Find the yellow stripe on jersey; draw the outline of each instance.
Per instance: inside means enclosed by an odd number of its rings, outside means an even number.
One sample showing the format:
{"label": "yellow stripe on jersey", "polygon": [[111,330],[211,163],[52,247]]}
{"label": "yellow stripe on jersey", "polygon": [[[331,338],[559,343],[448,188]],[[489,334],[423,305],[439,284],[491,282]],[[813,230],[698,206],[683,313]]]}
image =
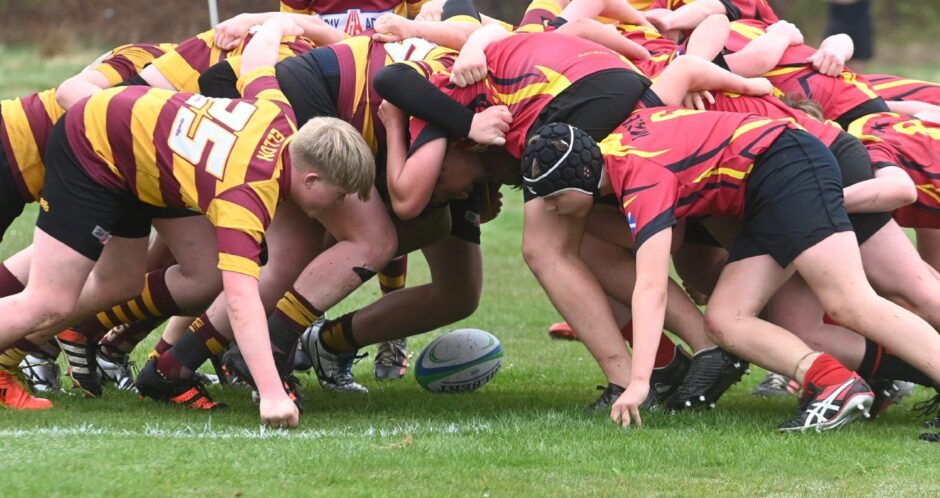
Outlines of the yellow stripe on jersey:
{"label": "yellow stripe on jersey", "polygon": [[[236,83],[236,87],[239,94],[244,95],[246,89],[251,83],[260,78],[266,76],[276,77],[274,67],[262,67],[254,70],[246,75],[241,75],[238,71],[239,77]],[[271,101],[275,101],[290,105],[286,97],[280,89],[267,89],[252,97]]]}
{"label": "yellow stripe on jersey", "polygon": [[884,142],[881,138],[871,135],[866,135],[864,131],[868,122],[872,119],[888,115],[899,117],[899,114],[889,113],[880,113],[878,114],[870,114],[857,119],[851,123],[846,131],[851,135],[860,140],[875,142]]}
{"label": "yellow stripe on jersey", "polygon": [[667,149],[659,151],[644,151],[629,145],[622,144],[623,134],[617,133],[612,133],[598,144],[603,155],[614,156],[618,157],[635,156],[648,159],[656,157],[669,152],[672,149]]}
{"label": "yellow stripe on jersey", "polygon": [[765,34],[765,31],[761,28],[737,22],[730,23],[731,30],[751,40],[756,39]]}
{"label": "yellow stripe on jersey", "polygon": [[[13,150],[13,159],[20,170],[24,182],[34,199],[38,199],[44,180],[44,173],[45,169],[42,157],[43,152],[40,148],[33,133],[28,115],[21,99],[13,99],[0,102],[0,112],[6,132]],[[55,101],[55,89],[42,92],[36,95],[49,118],[51,123],[55,123],[66,111]]]}
{"label": "yellow stripe on jersey", "polygon": [[[114,86],[124,81],[125,77],[116,71],[115,67],[105,62],[110,58],[118,56],[123,56],[132,63],[137,74],[148,64],[155,60],[155,55],[142,47],[133,45],[125,45],[120,47],[115,48],[108,56],[103,58],[101,62],[92,65],[89,69],[97,71],[103,74],[106,78],[110,86]],[[174,49],[176,45],[171,43],[162,43],[155,46],[166,53]]]}
{"label": "yellow stripe on jersey", "polygon": [[265,228],[260,220],[250,211],[244,207],[234,203],[221,199],[214,199],[210,204],[208,209],[206,215],[215,227],[220,228],[227,228],[244,233],[252,237],[259,245],[263,239]]}
{"label": "yellow stripe on jersey", "polygon": [[[156,59],[152,63],[177,91],[194,93],[199,91],[198,82],[200,71],[192,66],[179,51],[173,50]],[[195,38],[203,42],[210,51],[209,67],[220,61],[221,50],[214,46],[214,38],[215,30],[210,30],[199,34]]]}
{"label": "yellow stripe on jersey", "polygon": [[734,133],[731,138],[730,142],[734,142],[738,138],[754,129],[762,127],[774,121],[773,119],[759,119],[744,124],[736,129]]}
{"label": "yellow stripe on jersey", "polygon": [[713,176],[722,175],[734,178],[738,180],[741,180],[748,176],[753,170],[754,164],[750,164],[745,172],[732,168],[728,168],[714,167],[709,169],[704,172],[692,182],[699,183],[704,180]]}
{"label": "yellow stripe on jersey", "polygon": [[252,276],[257,279],[260,277],[260,268],[255,262],[247,258],[235,255],[220,252],[219,257],[218,269],[222,271],[228,271]]}
{"label": "yellow stripe on jersey", "polygon": [[106,126],[98,126],[99,116],[105,116],[107,112],[107,107],[110,102],[110,98],[104,97],[110,93],[112,97],[113,94],[121,90],[121,87],[100,92],[97,99],[93,98],[88,100],[86,106],[86,110],[82,116],[85,122],[86,136],[96,155],[103,160],[113,174],[118,178],[122,180],[126,180],[120,171],[115,165],[115,161],[107,131]]}
{"label": "yellow stripe on jersey", "polygon": [[479,20],[472,16],[466,15],[457,15],[446,19],[446,22],[461,22],[468,23],[476,25],[480,25],[481,23]]}
{"label": "yellow stripe on jersey", "polygon": [[851,71],[843,71],[840,76],[844,81],[856,87],[860,91],[871,99],[875,99],[879,98],[876,92],[870,87],[868,83],[858,80],[857,74]]}
{"label": "yellow stripe on jersey", "polygon": [[273,218],[281,191],[280,187],[276,181],[261,181],[259,182],[253,182],[249,184],[252,190],[258,195],[268,212],[269,217]]}
{"label": "yellow stripe on jersey", "polygon": [[157,92],[148,92],[134,103],[133,117],[130,122],[133,139],[134,156],[136,161],[136,187],[140,200],[145,203],[157,206],[165,206],[160,187],[160,172],[156,164],[156,153],[152,139],[157,122],[158,114],[142,111],[148,109],[158,108],[165,103],[165,98]]}
{"label": "yellow stripe on jersey", "polygon": [[495,97],[499,100],[498,104],[512,105],[538,95],[549,95],[553,97],[557,96],[571,85],[570,80],[562,74],[547,67],[536,65],[536,69],[540,71],[548,81],[544,82],[531,84],[515,92],[508,94],[500,93],[492,84],[489,79],[486,80],[492,91]]}

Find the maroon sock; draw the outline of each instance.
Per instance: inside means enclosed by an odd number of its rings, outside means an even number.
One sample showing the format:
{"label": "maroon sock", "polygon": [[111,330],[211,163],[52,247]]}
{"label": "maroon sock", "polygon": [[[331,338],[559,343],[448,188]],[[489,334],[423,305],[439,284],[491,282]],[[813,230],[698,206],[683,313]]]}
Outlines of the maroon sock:
{"label": "maroon sock", "polygon": [[154,347],[154,352],[159,356],[160,356],[171,348],[172,344],[168,343],[165,339],[161,337]]}
{"label": "maroon sock", "polygon": [[23,291],[25,287],[9,270],[5,265],[0,264],[0,297],[4,297],[19,293]]}
{"label": "maroon sock", "polygon": [[84,335],[91,340],[96,342],[110,330],[120,325],[169,317],[179,312],[180,308],[170,294],[166,282],[166,268],[149,272],[146,276],[145,287],[141,295],[121,304],[100,312],[94,316],[72,327],[74,331]]}

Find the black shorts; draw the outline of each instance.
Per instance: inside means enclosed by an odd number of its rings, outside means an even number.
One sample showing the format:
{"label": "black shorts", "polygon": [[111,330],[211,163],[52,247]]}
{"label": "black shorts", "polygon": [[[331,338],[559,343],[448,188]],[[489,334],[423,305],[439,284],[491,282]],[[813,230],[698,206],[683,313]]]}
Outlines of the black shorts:
{"label": "black shorts", "polygon": [[833,3],[829,3],[829,18],[825,33],[826,37],[842,33],[847,34],[852,40],[854,44],[854,50],[853,59],[865,61],[872,58],[874,50],[872,33],[871,4],[870,0],[858,0],[857,2],[845,5],[841,5]]}
{"label": "black shorts", "polygon": [[[843,131],[830,146],[830,150],[835,157],[839,165],[844,188],[874,178],[874,172],[870,157],[864,145],[852,136]],[[858,213],[847,215],[855,232],[858,244],[861,245],[891,220],[891,213]]]}
{"label": "black shorts", "polygon": [[201,94],[209,97],[220,98],[227,98],[232,99],[242,97],[237,88],[237,81],[238,77],[231,65],[227,60],[223,60],[212,66],[200,75],[198,81]]}
{"label": "black shorts", "polygon": [[[2,240],[3,236],[12,223],[22,212],[27,203],[16,181],[11,169],[12,166],[8,160],[4,148],[0,146],[0,231],[0,240]],[[2,118],[0,118],[0,127],[3,126]]]}
{"label": "black shorts", "polygon": [[46,174],[37,226],[49,235],[90,259],[97,261],[105,245],[112,236],[127,238],[149,237],[151,225],[151,209],[130,194],[107,188],[97,183],[88,176],[72,150],[67,138],[62,117],[53,128],[46,151]]}
{"label": "black shorts", "polygon": [[293,108],[298,123],[300,127],[310,119],[322,116],[336,117],[340,83],[340,71],[336,53],[328,47],[321,47],[297,56],[288,58],[275,66],[276,76],[281,89]]}
{"label": "black shorts", "polygon": [[719,248],[723,247],[720,243],[706,228],[702,222],[702,218],[686,218],[685,223],[685,230],[683,240],[683,244],[691,244]]}
{"label": "black shorts", "polygon": [[841,175],[835,159],[829,149],[813,136],[803,131],[787,130],[776,139],[773,145],[757,158],[752,174],[748,177],[744,215],[744,226],[737,238],[730,255],[731,262],[768,253],[784,268],[804,251],[836,233],[853,230],[844,206]]}
{"label": "black shorts", "polygon": [[848,111],[835,120],[843,129],[847,130],[852,122],[862,117],[872,114],[890,111],[886,103],[882,98],[879,97],[868,101]]}

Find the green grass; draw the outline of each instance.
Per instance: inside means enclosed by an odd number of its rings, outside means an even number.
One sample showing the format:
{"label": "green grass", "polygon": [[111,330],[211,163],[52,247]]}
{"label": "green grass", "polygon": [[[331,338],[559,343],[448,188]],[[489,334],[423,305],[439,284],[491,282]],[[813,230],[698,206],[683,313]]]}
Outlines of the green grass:
{"label": "green grass", "polygon": [[[506,354],[502,371],[482,390],[468,395],[435,395],[420,388],[411,376],[401,382],[379,384],[371,379],[371,361],[363,361],[354,371],[371,392],[364,396],[324,393],[310,376],[302,376],[308,409],[296,431],[262,431],[246,390],[213,388],[214,397],[231,405],[226,412],[209,415],[158,405],[109,388],[101,400],[88,400],[63,395],[55,397],[56,409],[41,413],[0,412],[0,436],[4,457],[0,462],[0,496],[106,495],[111,496],[338,496],[718,496],[850,496],[873,495],[928,496],[940,494],[936,453],[940,447],[917,441],[919,420],[909,411],[911,400],[872,423],[857,423],[831,434],[780,435],[773,428],[795,412],[795,399],[759,399],[748,394],[764,373],[757,370],[731,390],[714,411],[673,415],[645,413],[643,430],[621,430],[603,416],[586,416],[581,409],[598,395],[593,386],[604,382],[600,371],[580,343],[549,341],[544,328],[558,317],[520,259],[521,202],[510,192],[504,215],[484,228],[485,292],[477,314],[458,324],[488,329],[502,340]],[[27,243],[36,210],[31,210],[6,235],[0,253],[4,257]],[[372,281],[331,314],[369,303],[379,292]],[[412,285],[429,279],[421,257],[412,257],[408,279]],[[410,347],[416,352],[442,331],[411,339]],[[153,337],[135,355],[139,363]],[[33,90],[52,86],[56,81],[42,81]]]}

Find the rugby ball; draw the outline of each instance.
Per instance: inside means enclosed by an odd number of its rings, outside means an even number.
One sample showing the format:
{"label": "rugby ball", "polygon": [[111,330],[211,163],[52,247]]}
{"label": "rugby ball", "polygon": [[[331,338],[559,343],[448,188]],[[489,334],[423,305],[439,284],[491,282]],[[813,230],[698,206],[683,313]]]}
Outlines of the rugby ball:
{"label": "rugby ball", "polygon": [[491,334],[483,330],[466,328],[454,330],[435,339],[420,353],[415,370],[415,377],[419,384],[430,391],[438,393],[454,393],[471,392],[486,384],[494,376],[501,366],[504,353],[499,340]]}

